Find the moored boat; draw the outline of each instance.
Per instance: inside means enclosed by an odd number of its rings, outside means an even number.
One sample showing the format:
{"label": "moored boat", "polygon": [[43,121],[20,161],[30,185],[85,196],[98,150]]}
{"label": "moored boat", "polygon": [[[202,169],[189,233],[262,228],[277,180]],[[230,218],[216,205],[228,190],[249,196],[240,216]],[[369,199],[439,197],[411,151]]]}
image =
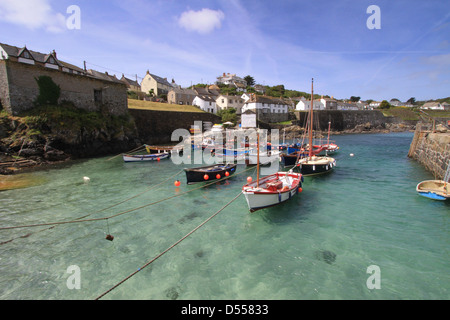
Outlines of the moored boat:
{"label": "moored boat", "polygon": [[420,182],[416,187],[416,191],[422,196],[435,200],[440,200],[444,201],[450,199],[450,161],[449,163],[443,180],[428,180]]}
{"label": "moored boat", "polygon": [[124,154],[123,157],[124,162],[138,162],[155,161],[159,161],[161,160],[170,158],[171,153],[157,153],[153,154],[134,155],[130,154]]}
{"label": "moored boat", "polygon": [[184,170],[186,174],[187,184],[190,184],[202,182],[208,182],[221,179],[229,176],[235,173],[237,164],[232,163],[227,164],[217,164],[213,165],[194,168],[185,168]]}
{"label": "moored boat", "polygon": [[[314,154],[313,148],[309,148],[309,156],[299,159],[296,164],[300,169],[300,172],[304,175],[322,174],[333,170],[336,165],[336,161],[334,158],[327,156],[319,156]],[[309,146],[313,145],[312,141],[313,129],[313,98],[314,94],[313,85],[312,81],[311,100],[311,106],[310,110],[308,131],[309,135]]]}
{"label": "moored boat", "polygon": [[435,200],[440,200],[444,201],[450,199],[450,185],[448,182],[441,180],[428,180],[420,182],[416,187],[416,191],[422,196]]}
{"label": "moored boat", "polygon": [[307,157],[302,158],[297,161],[297,166],[299,167],[300,171],[303,175],[308,175],[321,174],[326,173],[334,169],[336,165],[336,161],[334,158],[323,156],[310,156],[312,157],[307,156]]}
{"label": "moored boat", "polygon": [[251,182],[243,186],[242,191],[245,196],[250,212],[253,212],[262,209],[278,205],[290,199],[301,191],[302,181],[302,175],[299,173],[295,173],[291,172],[278,172],[274,174],[266,176],[253,182]]}

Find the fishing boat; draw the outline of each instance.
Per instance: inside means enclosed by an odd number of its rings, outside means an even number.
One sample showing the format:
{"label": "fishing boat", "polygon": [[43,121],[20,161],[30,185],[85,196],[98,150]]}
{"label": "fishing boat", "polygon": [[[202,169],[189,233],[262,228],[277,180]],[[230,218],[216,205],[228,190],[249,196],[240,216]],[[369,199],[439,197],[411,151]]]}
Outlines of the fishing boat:
{"label": "fishing boat", "polygon": [[278,172],[274,174],[266,176],[253,182],[248,183],[242,187],[250,212],[254,212],[261,209],[278,205],[290,199],[301,191],[302,183],[303,178],[301,174],[290,171],[288,172]]}
{"label": "fishing boat", "polygon": [[243,186],[242,191],[246,199],[250,212],[254,212],[261,209],[278,205],[290,199],[301,191],[302,182],[303,178],[301,173],[294,173],[292,168],[289,172],[278,172],[264,177],[260,179],[259,174],[261,164],[259,159],[260,155],[259,144],[259,131],[257,134],[257,150],[256,154],[257,158],[256,162],[257,164],[257,178],[255,182],[250,181],[245,185]]}
{"label": "fishing boat", "polygon": [[330,138],[331,122],[329,122],[328,133],[327,143],[321,145],[322,149],[320,153],[317,155],[330,155],[335,153],[338,152],[339,148],[339,146],[333,141],[330,142]]}
{"label": "fishing boat", "polygon": [[422,196],[435,200],[439,200],[444,201],[450,199],[450,161],[449,163],[443,180],[428,180],[420,182],[416,187],[416,191]]}
{"label": "fishing boat", "polygon": [[148,154],[138,155],[124,154],[123,157],[124,162],[138,162],[155,161],[159,161],[161,160],[170,158],[171,154],[167,152],[163,153]]}
{"label": "fishing boat", "polygon": [[[309,156],[309,150],[308,148],[300,147],[299,148],[295,147],[287,147],[287,153],[282,153],[280,157],[282,162],[283,166],[288,167],[296,165],[296,162],[300,159]],[[317,155],[321,153],[324,148],[325,147],[319,146],[313,146],[312,154]]]}
{"label": "fishing boat", "polygon": [[[326,173],[334,169],[336,165],[336,161],[334,158],[327,156],[322,156],[314,155],[313,148],[309,148],[309,153],[307,157],[299,158],[296,164],[299,168],[301,173],[305,175],[321,174]],[[313,86],[314,82],[312,79],[312,84],[311,105],[309,119],[310,122],[308,127],[309,139],[309,146],[313,146],[313,140],[312,136],[313,132],[313,99],[314,93]]]}
{"label": "fishing boat", "polygon": [[187,184],[190,184],[204,182],[208,182],[221,179],[230,176],[236,172],[236,167],[237,165],[233,163],[227,164],[217,164],[213,165],[194,168],[185,168],[184,170],[186,174]]}

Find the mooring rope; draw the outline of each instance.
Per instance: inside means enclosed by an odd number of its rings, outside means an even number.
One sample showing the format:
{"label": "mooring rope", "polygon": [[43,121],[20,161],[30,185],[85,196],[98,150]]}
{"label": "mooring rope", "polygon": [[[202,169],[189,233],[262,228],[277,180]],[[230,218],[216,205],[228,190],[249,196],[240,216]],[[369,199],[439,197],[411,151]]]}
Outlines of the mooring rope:
{"label": "mooring rope", "polygon": [[232,176],[222,178],[218,180],[215,180],[209,183],[193,189],[171,196],[140,206],[135,208],[120,212],[110,216],[106,217],[97,218],[89,219],[83,219],[86,217],[93,214],[93,213],[77,219],[68,221],[52,222],[36,224],[25,225],[4,227],[0,227],[0,231],[5,230],[17,229],[22,228],[28,228],[48,226],[53,226],[58,225],[79,223],[101,221],[111,219],[132,212],[166,201],[186,194],[206,187],[221,181],[226,180],[232,177],[246,172],[254,168],[250,167]]}
{"label": "mooring rope", "polygon": [[175,247],[199,229],[216,216],[238,198],[239,198],[242,193],[241,190],[238,195],[231,200],[224,206],[203,222],[187,234],[172,245],[152,259],[125,278],[109,289],[94,299],[98,300],[115,289],[135,275],[147,267],[166,253]]}
{"label": "mooring rope", "polygon": [[[143,194],[152,190],[181,173],[184,170],[180,170],[180,171],[161,182],[146,189],[140,193],[136,195],[121,201],[115,204],[105,208],[96,211],[81,217],[74,219],[74,221],[80,220],[92,215],[98,213],[102,212],[117,206],[128,201],[138,197]],[[22,238],[27,238],[35,233],[29,233],[29,234],[8,240],[0,243],[0,245],[3,245],[11,242],[17,239]],[[35,232],[36,233],[40,232],[54,228],[54,226],[52,226],[52,227]],[[7,228],[0,227],[0,230],[14,229],[12,228],[5,227]],[[38,226],[37,224],[36,227]],[[21,226],[17,227],[18,228]]]}

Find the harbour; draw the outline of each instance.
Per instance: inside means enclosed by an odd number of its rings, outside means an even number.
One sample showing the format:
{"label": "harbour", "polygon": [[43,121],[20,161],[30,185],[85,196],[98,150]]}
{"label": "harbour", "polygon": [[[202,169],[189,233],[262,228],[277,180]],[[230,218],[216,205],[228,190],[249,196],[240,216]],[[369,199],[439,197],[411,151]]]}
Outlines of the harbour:
{"label": "harbour", "polygon": [[[202,186],[187,185],[183,170],[187,165],[175,165],[171,160],[151,161],[144,163],[126,163],[120,158],[97,158],[64,163],[61,167],[29,173],[41,182],[31,187],[0,192],[0,223],[2,227],[40,224],[60,221],[93,220],[56,225],[0,230],[1,299],[73,300],[101,298],[107,300],[234,300],[369,299],[448,299],[450,286],[448,246],[450,242],[450,203],[433,201],[419,196],[414,188],[418,182],[433,177],[421,165],[407,156],[414,132],[343,135],[332,137],[341,148],[335,157],[337,164],[333,172],[304,178],[302,191],[289,201],[278,206],[250,213],[241,192],[249,176],[255,178],[256,169],[239,164],[234,174],[228,178]],[[69,289],[68,282],[72,275],[67,269],[71,266],[80,267],[80,289]],[[380,287],[370,286],[371,266],[379,267]],[[140,271],[112,290],[117,283],[137,270]],[[113,241],[104,240],[107,235],[114,236]],[[178,187],[173,183],[178,180],[182,183]]]}

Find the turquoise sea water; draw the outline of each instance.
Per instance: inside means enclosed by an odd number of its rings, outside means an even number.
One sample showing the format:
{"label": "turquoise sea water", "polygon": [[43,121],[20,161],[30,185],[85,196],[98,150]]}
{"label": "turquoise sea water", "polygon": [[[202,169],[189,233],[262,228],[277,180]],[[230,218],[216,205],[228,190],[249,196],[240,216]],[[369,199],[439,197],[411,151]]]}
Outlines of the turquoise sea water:
{"label": "turquoise sea water", "polygon": [[[450,204],[420,197],[415,190],[417,182],[434,178],[407,155],[413,133],[393,133],[389,134],[347,135],[333,137],[341,149],[336,156],[337,168],[330,174],[305,178],[302,193],[283,205],[251,213],[242,195],[202,227],[155,261],[103,297],[107,299],[211,300],[236,299],[292,300],[297,299],[450,299]],[[238,174],[247,168],[240,164],[237,174],[229,180],[187,193],[199,186],[186,186],[182,165],[177,167],[170,160],[148,163],[123,163],[122,158],[101,158],[76,162],[58,168],[32,173],[46,180],[41,185],[23,189],[0,192],[0,227],[73,220],[89,214],[88,219],[111,216],[134,208],[143,207],[108,220],[23,229],[0,230],[0,295],[0,299],[95,299],[177,242],[239,194],[246,179],[254,170]],[[380,288],[368,289],[368,266],[378,266]],[[67,271],[71,265],[79,268],[80,289],[69,289],[67,283],[74,274]],[[103,211],[97,212],[139,194],[135,198]],[[149,204],[175,195],[179,196],[153,205]],[[107,234],[114,235],[114,241],[104,240]],[[83,184],[84,175],[91,179],[90,184]],[[178,189],[173,184],[178,178],[182,184]]]}

